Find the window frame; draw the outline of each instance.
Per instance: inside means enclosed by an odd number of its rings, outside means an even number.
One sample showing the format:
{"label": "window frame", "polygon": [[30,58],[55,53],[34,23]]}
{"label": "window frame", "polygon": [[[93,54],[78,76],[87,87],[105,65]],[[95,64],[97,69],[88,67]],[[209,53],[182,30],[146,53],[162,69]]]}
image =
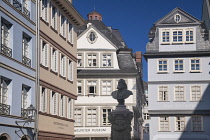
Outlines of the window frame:
{"label": "window frame", "polygon": [[[86,60],[87,64],[86,62],[86,67],[90,68],[94,68],[98,67],[98,54],[96,53],[87,53],[86,56],[87,59]],[[91,61],[90,65],[91,63],[91,67],[88,62],[89,62],[90,59]],[[91,55],[91,58],[89,58],[89,55]],[[94,64],[94,62],[95,63],[95,67]],[[94,57],[96,58],[93,58]],[[95,62],[94,61],[95,59]]]}
{"label": "window frame", "polygon": [[[170,44],[171,40],[171,36],[170,29],[162,29],[161,32],[161,44]],[[168,41],[163,41],[164,39],[163,38],[167,38],[168,37],[169,38]],[[162,34],[166,32],[170,33],[168,35],[164,35]],[[168,39],[166,39],[166,40],[167,40]]]}
{"label": "window frame", "polygon": [[[47,111],[48,109],[48,105],[47,107],[48,103],[48,95],[47,97],[48,93],[48,89],[42,86],[40,86],[40,106],[39,110],[42,112],[49,112]],[[44,88],[44,92],[43,90]]]}
{"label": "window frame", "polygon": [[[74,122],[75,126],[83,126],[83,108],[75,108],[74,111],[74,116],[75,124]],[[75,116],[78,116],[79,114],[81,118],[80,122],[81,120],[80,124],[81,122],[81,125],[78,125],[78,121],[77,123],[78,117]],[[80,110],[81,113],[80,114],[76,111],[79,110]]]}
{"label": "window frame", "polygon": [[43,1],[39,4],[41,4],[40,8],[41,10],[40,9],[41,13],[41,17],[44,21],[48,23],[49,21],[49,14],[48,10],[49,6],[49,1],[47,0],[41,0]]}
{"label": "window frame", "polygon": [[[108,117],[109,115],[109,111],[106,110],[108,110],[110,109],[110,113],[113,109],[110,107],[105,107],[103,108],[101,108],[101,126],[111,126],[111,122],[110,124]],[[105,114],[103,110],[105,109],[106,111]],[[104,118],[106,118],[105,120],[105,124],[104,122]],[[106,117],[103,116],[106,115]]]}
{"label": "window frame", "polygon": [[[186,28],[185,31],[185,43],[188,44],[188,43],[191,44],[195,42],[194,39],[195,41],[195,36],[194,29],[192,28]],[[187,41],[187,36],[189,36],[189,38],[192,36],[192,40],[193,38],[192,42],[191,40]],[[188,30],[189,32],[192,31],[193,32],[192,35],[190,35],[192,34],[188,35],[187,34]]]}
{"label": "window frame", "polygon": [[[161,102],[166,102],[170,101],[169,98],[169,86],[166,86],[162,85],[164,86],[158,86],[158,101]],[[162,93],[161,92],[162,95],[162,100],[160,95],[161,90],[160,92],[160,88],[164,88],[165,89],[166,87],[167,91],[166,92],[168,93],[165,94],[166,93]],[[168,98],[164,100],[163,101],[164,98]],[[164,89],[163,92],[165,91]],[[164,95],[163,94],[164,94],[166,95]],[[164,97],[165,96],[167,97]]]}
{"label": "window frame", "polygon": [[68,59],[68,80],[73,82],[74,80],[74,64],[72,60]]}
{"label": "window frame", "polygon": [[[204,131],[203,118],[203,116],[199,115],[192,115],[191,118],[191,131],[194,132],[200,132]],[[200,117],[200,126],[201,130],[194,130],[195,128],[193,126],[193,117]]]}
{"label": "window frame", "polygon": [[56,92],[51,90],[50,93],[50,114],[54,115],[58,115],[59,114],[58,109],[58,104],[59,94]]}
{"label": "window frame", "polygon": [[[179,73],[180,72],[181,73],[185,71],[184,67],[185,63],[184,64],[184,59],[174,59],[174,71],[175,73]],[[181,63],[179,61],[182,61],[183,70],[180,70],[180,67]],[[178,70],[176,70],[176,65],[178,66]],[[175,60],[176,61],[178,61],[178,63],[176,64]]]}
{"label": "window frame", "polygon": [[[172,44],[183,44],[184,42],[184,36],[183,29],[172,29]],[[182,40],[180,41],[179,42],[179,38],[180,36]],[[177,41],[174,41],[174,38],[175,36]],[[176,35],[174,35],[174,32],[176,32]],[[181,35],[179,35],[179,32],[181,32]]]}
{"label": "window frame", "polygon": [[[166,59],[158,59],[157,62],[158,65],[157,66],[158,73],[168,73],[168,60]],[[160,70],[160,65],[161,65],[163,70]],[[164,70],[164,66],[166,65],[166,70]],[[166,61],[166,64],[163,63],[163,61]],[[158,63],[161,61],[162,61],[162,64]]]}
{"label": "window frame", "polygon": [[[175,87],[174,85],[174,101],[177,102],[185,102],[186,101],[185,92],[185,86],[176,85]],[[182,91],[178,90],[180,91],[176,90],[176,89],[177,86],[179,90],[180,88],[181,86],[183,89],[183,99],[184,100],[177,100],[177,96],[176,91],[178,92],[179,97],[178,98],[180,99],[180,92],[182,92]]]}
{"label": "window frame", "polygon": [[[183,131],[188,131],[186,130],[186,117],[185,116],[180,116],[180,115],[179,116],[175,116],[175,131],[183,132]],[[180,117],[180,118],[184,118],[184,120],[182,120],[180,119],[178,120],[178,117]],[[182,127],[183,124],[182,123],[184,122],[184,128]],[[179,127],[180,127],[180,130],[179,130]],[[179,124],[180,121],[180,124]],[[180,126],[179,126],[180,125]]]}
{"label": "window frame", "polygon": [[[192,73],[201,72],[201,59],[199,58],[191,58],[190,61],[190,72]],[[196,63],[197,65],[196,61],[194,65],[193,63],[194,66],[195,64],[195,70],[192,70],[192,65],[192,60],[197,61],[198,59],[199,61],[198,65],[199,63],[199,70],[196,70]]]}
{"label": "window frame", "polygon": [[[57,31],[58,22],[57,24],[58,20],[57,21],[58,18],[58,9],[54,4],[53,5],[51,1],[51,27]],[[53,14],[54,11],[52,10],[55,9],[55,14]]]}
{"label": "window frame", "polygon": [[[68,19],[68,42],[73,45],[74,43],[74,26]],[[71,28],[70,29],[70,27],[71,27]]]}
{"label": "window frame", "polygon": [[60,68],[60,76],[65,77],[66,77],[67,73],[66,75],[67,66],[66,63],[67,65],[67,59],[65,55],[61,53],[60,54],[60,66],[59,64]]}
{"label": "window frame", "polygon": [[[111,91],[112,93],[113,87],[113,81],[111,80],[106,79],[108,80],[104,79],[102,79],[101,82],[101,94],[99,95],[104,96],[111,96]],[[103,87],[106,86],[106,92],[105,94],[103,94]],[[107,92],[108,91],[107,87],[110,86],[110,94],[108,93]],[[106,85],[103,85],[103,82],[106,82]],[[107,85],[107,82],[110,82],[110,85]]]}
{"label": "window frame", "polygon": [[[114,66],[113,61],[113,57],[112,53],[102,53],[101,56],[101,67],[106,68],[112,68]],[[105,59],[106,61],[106,66],[103,66],[103,60]],[[110,66],[107,66],[108,60],[110,60],[111,64]],[[106,56],[106,58],[104,58],[103,57],[105,54]],[[108,55],[110,55],[110,58],[107,58]]]}
{"label": "window frame", "polygon": [[[83,87],[82,80],[77,80],[77,95],[83,95]],[[80,85],[81,89],[81,93],[79,94],[78,86],[79,87]]]}
{"label": "window frame", "polygon": [[[200,85],[191,85],[190,88],[190,101],[197,102],[202,101],[202,86]],[[195,94],[196,98],[195,96],[196,100],[193,100],[193,89],[191,88],[195,87],[196,89],[196,96]],[[197,96],[198,96],[197,94],[198,90],[197,92],[197,87],[200,87],[200,92],[199,90],[200,94],[199,97],[200,96],[199,100]]]}
{"label": "window frame", "polygon": [[65,98],[67,99],[67,118],[72,119],[73,119],[73,115],[74,111],[73,113],[74,103],[74,99],[72,99],[69,97]]}
{"label": "window frame", "polygon": [[60,35],[65,38],[66,38],[66,25],[67,19],[60,11]]}
{"label": "window frame", "polygon": [[[98,90],[97,87],[98,87],[97,84],[97,80],[87,80],[87,95],[90,96],[88,95],[93,95],[93,96],[97,95]],[[94,93],[90,93],[90,87],[94,87]],[[95,82],[95,85],[92,83]],[[89,86],[90,81],[91,83]]]}
{"label": "window frame", "polygon": [[[98,109],[97,108],[93,108],[90,107],[86,108],[86,126],[97,126],[98,124]],[[88,124],[88,115],[91,114],[91,125]],[[94,123],[93,120],[94,118],[93,117],[94,114],[96,118],[95,119],[95,125],[92,124]],[[92,113],[88,113],[88,110],[91,110],[91,112]],[[95,111],[95,113],[92,112],[94,109]]]}
{"label": "window frame", "polygon": [[48,45],[46,41],[45,43],[45,41],[41,39],[40,41],[41,43],[40,42],[41,46],[41,65],[47,68],[49,67],[49,43]]}
{"label": "window frame", "polygon": [[[168,116],[159,116],[159,131],[162,132],[169,132],[170,130],[170,117]],[[164,127],[163,128],[164,130],[161,130],[161,119],[163,117],[164,117],[168,119],[167,122],[168,128],[169,129],[165,130],[165,125],[166,125],[165,122],[167,121],[162,121],[164,124],[163,123]]]}
{"label": "window frame", "polygon": [[56,73],[58,73],[58,62],[59,58],[58,60],[59,56],[58,50],[53,47],[51,47],[51,70]]}
{"label": "window frame", "polygon": [[60,99],[59,104],[59,115],[62,117],[66,117],[66,96],[59,94],[59,101]]}

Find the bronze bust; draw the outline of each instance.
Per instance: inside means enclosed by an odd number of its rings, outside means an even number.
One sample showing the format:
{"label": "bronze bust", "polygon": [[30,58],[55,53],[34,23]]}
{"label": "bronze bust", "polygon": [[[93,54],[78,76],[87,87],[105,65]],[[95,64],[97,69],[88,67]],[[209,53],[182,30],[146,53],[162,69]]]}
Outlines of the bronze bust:
{"label": "bronze bust", "polygon": [[117,99],[118,103],[118,105],[124,105],[125,99],[129,97],[130,95],[134,95],[133,94],[131,91],[127,90],[127,85],[124,79],[120,79],[118,82],[117,90],[118,88],[118,90],[112,92],[111,94],[114,99]]}

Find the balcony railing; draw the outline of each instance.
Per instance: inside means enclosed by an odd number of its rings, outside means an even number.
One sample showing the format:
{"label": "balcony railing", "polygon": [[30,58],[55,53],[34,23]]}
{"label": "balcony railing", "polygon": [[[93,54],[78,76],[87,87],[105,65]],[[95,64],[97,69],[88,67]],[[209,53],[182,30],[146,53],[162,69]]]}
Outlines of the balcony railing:
{"label": "balcony railing", "polygon": [[23,64],[24,64],[30,67],[31,65],[31,59],[30,59],[25,56],[24,55],[22,60]]}
{"label": "balcony railing", "polygon": [[9,115],[10,113],[10,105],[8,105],[0,103],[0,114],[4,114]]}
{"label": "balcony railing", "polygon": [[23,14],[24,14],[28,17],[30,18],[30,14],[29,9],[28,11],[26,7],[23,7]]}
{"label": "balcony railing", "polygon": [[21,117],[26,118],[28,118],[28,114],[27,109],[25,109],[21,108]]}
{"label": "balcony railing", "polygon": [[12,49],[3,44],[1,46],[1,53],[2,53],[9,57],[12,57]]}
{"label": "balcony railing", "polygon": [[22,11],[22,4],[17,0],[13,0],[13,6],[20,11]]}

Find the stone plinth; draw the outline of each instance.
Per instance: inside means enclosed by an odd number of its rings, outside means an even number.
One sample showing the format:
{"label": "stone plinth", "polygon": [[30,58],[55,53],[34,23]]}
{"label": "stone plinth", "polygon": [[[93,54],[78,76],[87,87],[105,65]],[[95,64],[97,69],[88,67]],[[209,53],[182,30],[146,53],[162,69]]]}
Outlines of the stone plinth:
{"label": "stone plinth", "polygon": [[109,120],[111,123],[111,140],[131,140],[131,129],[132,131],[131,125],[131,121],[133,117],[133,112],[132,112],[125,108],[127,107],[124,105],[118,105],[117,107],[116,105],[116,110],[113,110],[109,115]]}

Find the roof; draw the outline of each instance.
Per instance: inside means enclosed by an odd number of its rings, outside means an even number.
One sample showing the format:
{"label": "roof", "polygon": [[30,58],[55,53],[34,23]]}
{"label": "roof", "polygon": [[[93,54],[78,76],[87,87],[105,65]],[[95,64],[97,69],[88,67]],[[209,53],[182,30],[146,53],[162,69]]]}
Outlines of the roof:
{"label": "roof", "polygon": [[[102,21],[96,20],[86,20],[86,24],[91,23],[92,23],[92,27],[93,26],[98,30],[109,40],[115,45],[116,45],[117,48],[121,48],[121,47],[125,45],[121,43],[124,42],[124,41],[118,29],[116,29],[112,30],[111,28],[106,26]],[[87,25],[82,25],[84,26],[79,26],[77,29],[77,35],[80,36],[83,32],[87,30]]]}

